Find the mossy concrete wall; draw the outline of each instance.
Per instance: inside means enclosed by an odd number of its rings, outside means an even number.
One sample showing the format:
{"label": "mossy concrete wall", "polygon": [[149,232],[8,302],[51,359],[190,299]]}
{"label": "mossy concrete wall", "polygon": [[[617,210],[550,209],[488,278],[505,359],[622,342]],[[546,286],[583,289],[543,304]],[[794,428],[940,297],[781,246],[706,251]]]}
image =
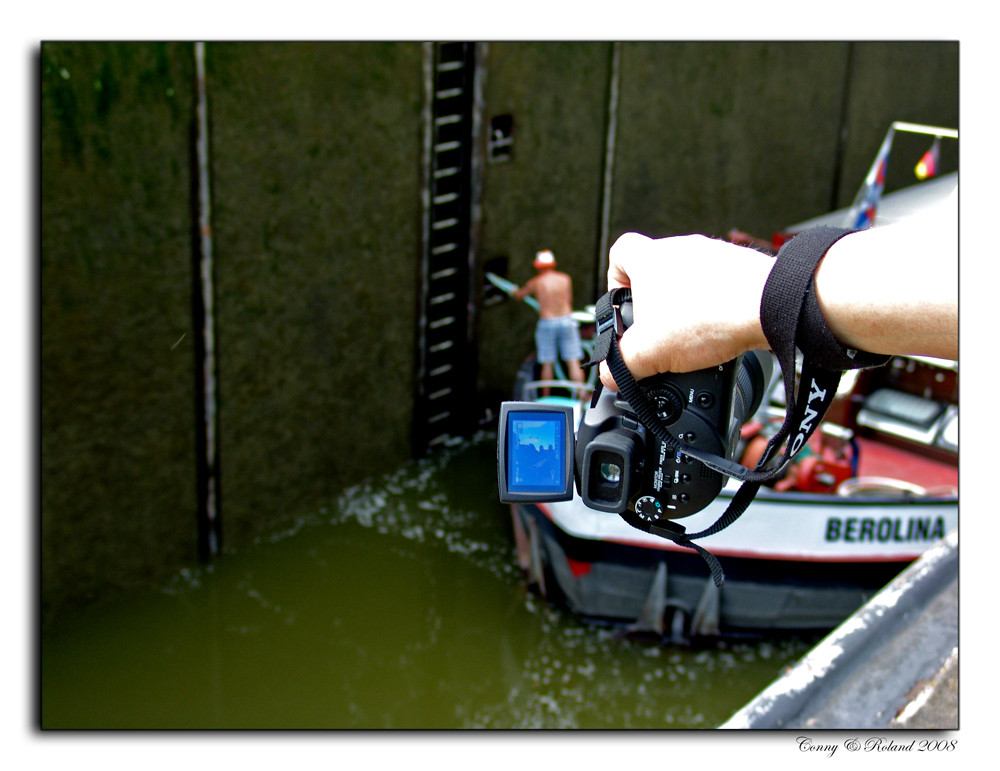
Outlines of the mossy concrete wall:
{"label": "mossy concrete wall", "polygon": [[[410,454],[422,213],[423,45],[419,43],[208,43],[223,539],[233,549],[280,522],[315,507],[350,481],[395,465]],[[195,365],[192,290],[196,238],[193,189],[194,57],[191,43],[61,43],[41,46],[40,434],[41,598],[44,613],[152,582],[196,557]],[[621,43],[609,240],[630,229],[657,236],[696,231],[722,235],[733,226],[766,236],[786,225],[849,203],[891,121],[900,120],[958,126],[958,44],[933,42],[701,43]],[[482,165],[478,273],[492,258],[507,257],[510,278],[524,281],[535,250],[549,247],[574,279],[579,307],[604,290],[598,267],[613,44],[606,42],[492,42],[484,56],[482,153],[491,117],[513,115],[515,144],[509,161]],[[506,395],[520,361],[532,348],[533,313],[523,305],[506,302],[478,309],[478,389],[492,400]],[[904,175],[923,149],[890,170]]]}
{"label": "mossy concrete wall", "polygon": [[[421,43],[279,44],[207,44],[215,271],[223,544],[237,547],[276,523],[311,509],[349,483],[409,458],[414,364],[414,326],[421,226],[420,183],[423,88]],[[153,581],[196,557],[195,364],[192,327],[194,58],[192,44],[51,43],[41,51],[41,598],[44,613]]]}
{"label": "mossy concrete wall", "polygon": [[848,57],[846,44],[814,43],[737,43],[711,46],[702,43],[630,44],[622,47],[622,85],[613,223],[616,234],[634,229],[653,237],[692,232],[724,235],[731,226],[770,234],[773,229],[829,208],[830,183],[835,161]]}
{"label": "mossy concrete wall", "polygon": [[340,488],[409,458],[421,228],[420,172],[423,94],[422,45],[390,43],[282,44],[211,44],[210,68],[221,407],[220,417],[225,539],[237,545],[273,521],[303,511]]}
{"label": "mossy concrete wall", "polygon": [[88,600],[150,580],[195,554],[194,384],[191,329],[192,235],[190,176],[193,60],[189,45],[44,45],[41,52],[40,428],[41,600],[46,611],[69,599]]}

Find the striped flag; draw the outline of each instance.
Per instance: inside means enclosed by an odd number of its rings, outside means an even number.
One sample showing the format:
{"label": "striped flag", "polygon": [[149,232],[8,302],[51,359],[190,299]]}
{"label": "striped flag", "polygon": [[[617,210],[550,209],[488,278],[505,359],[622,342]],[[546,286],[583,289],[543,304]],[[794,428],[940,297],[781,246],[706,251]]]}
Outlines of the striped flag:
{"label": "striped flag", "polygon": [[931,147],[921,158],[915,168],[915,173],[918,179],[923,180],[930,178],[936,175],[939,161],[940,143],[940,137],[935,137],[934,141]]}
{"label": "striped flag", "polygon": [[876,210],[884,188],[885,178],[894,132],[894,127],[890,127],[875,160],[854,200],[849,212],[847,226],[856,229],[862,229],[870,227],[874,224]]}

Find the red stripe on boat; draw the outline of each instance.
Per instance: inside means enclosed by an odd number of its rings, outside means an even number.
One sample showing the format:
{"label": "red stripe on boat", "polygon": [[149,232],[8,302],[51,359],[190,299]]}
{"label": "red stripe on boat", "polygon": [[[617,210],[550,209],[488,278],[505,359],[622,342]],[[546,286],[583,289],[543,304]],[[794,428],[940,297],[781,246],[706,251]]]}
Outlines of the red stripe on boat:
{"label": "red stripe on boat", "polygon": [[574,577],[578,579],[589,573],[594,563],[585,561],[575,560],[567,557],[567,562],[570,570]]}

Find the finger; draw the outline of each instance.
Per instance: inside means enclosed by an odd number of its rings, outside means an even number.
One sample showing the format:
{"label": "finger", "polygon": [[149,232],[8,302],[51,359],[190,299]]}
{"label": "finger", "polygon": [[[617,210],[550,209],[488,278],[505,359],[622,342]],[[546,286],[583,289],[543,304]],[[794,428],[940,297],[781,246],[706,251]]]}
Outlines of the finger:
{"label": "finger", "polygon": [[[642,340],[636,332],[636,327],[629,327],[618,341],[619,352],[626,367],[636,381],[655,375],[660,371],[657,366],[655,356],[650,355],[648,347],[644,346]],[[604,386],[614,391],[620,390],[605,360],[599,364],[599,375]]]}
{"label": "finger", "polygon": [[616,392],[619,390],[606,361],[602,361],[599,365],[599,377],[604,387],[612,391]]}
{"label": "finger", "polygon": [[622,359],[629,371],[636,380],[640,380],[656,374],[660,371],[657,362],[655,347],[655,339],[646,339],[645,333],[646,328],[639,325],[632,325],[622,336],[619,340],[619,349]]}
{"label": "finger", "polygon": [[638,233],[630,232],[620,236],[612,246],[609,252],[608,285],[608,291],[616,288],[632,286],[628,266],[631,259],[637,252],[645,248],[653,239]]}

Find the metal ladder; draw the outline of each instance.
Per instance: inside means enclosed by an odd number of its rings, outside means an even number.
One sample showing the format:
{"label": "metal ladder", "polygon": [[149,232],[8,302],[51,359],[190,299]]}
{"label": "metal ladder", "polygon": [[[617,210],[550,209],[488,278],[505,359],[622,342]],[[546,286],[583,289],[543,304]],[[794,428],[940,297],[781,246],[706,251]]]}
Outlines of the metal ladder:
{"label": "metal ladder", "polygon": [[472,345],[474,298],[470,289],[474,255],[475,173],[476,97],[476,43],[436,43],[426,51],[425,72],[428,94],[425,110],[425,211],[419,329],[417,395],[414,416],[414,448],[420,454],[466,431],[474,389],[475,358]]}

